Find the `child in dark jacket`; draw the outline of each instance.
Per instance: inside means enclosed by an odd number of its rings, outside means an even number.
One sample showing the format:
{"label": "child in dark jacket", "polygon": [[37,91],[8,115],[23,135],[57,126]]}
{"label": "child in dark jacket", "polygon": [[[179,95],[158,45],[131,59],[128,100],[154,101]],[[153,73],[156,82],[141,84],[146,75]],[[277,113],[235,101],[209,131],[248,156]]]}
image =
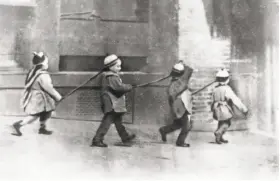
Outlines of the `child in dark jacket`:
{"label": "child in dark jacket", "polygon": [[12,126],[15,131],[16,132],[11,134],[17,136],[22,136],[22,132],[21,132],[20,128],[28,124],[30,124],[38,119],[40,120],[40,125],[39,134],[49,135],[52,134],[52,131],[46,129],[46,124],[47,120],[51,117],[51,113],[55,110],[55,102],[62,99],[61,95],[54,89],[50,75],[47,71],[48,67],[48,59],[46,55],[42,52],[34,52],[33,63],[34,67],[28,73],[25,81],[25,85],[24,94],[21,102],[24,112],[28,114],[28,116],[22,120],[15,122]]}
{"label": "child in dark jacket", "polygon": [[193,72],[193,69],[185,65],[181,62],[178,63],[173,66],[172,73],[171,72],[172,79],[168,89],[168,97],[169,103],[171,110],[171,114],[173,115],[174,119],[173,123],[160,128],[159,130],[163,142],[166,142],[166,135],[176,130],[181,129],[181,131],[177,139],[176,144],[179,147],[189,147],[190,145],[185,143],[185,140],[192,126],[190,121],[190,117],[192,110],[191,93],[188,87],[188,83],[191,76]]}
{"label": "child in dark jacket", "polygon": [[119,73],[121,69],[121,60],[117,56],[113,54],[106,57],[104,61],[104,66],[106,70],[104,72],[102,76],[101,85],[102,88],[101,93],[101,106],[104,113],[104,116],[100,125],[92,141],[92,146],[103,147],[109,146],[103,142],[105,136],[109,129],[111,124],[114,123],[118,133],[123,143],[129,143],[135,138],[135,134],[129,134],[122,123],[122,117],[127,110],[126,109],[125,93],[126,93],[132,90],[132,85],[122,83]]}
{"label": "child in dark jacket", "polygon": [[213,102],[212,106],[213,118],[218,121],[218,125],[217,129],[214,134],[215,134],[217,144],[228,143],[228,140],[225,140],[223,137],[229,127],[230,127],[232,118],[234,113],[233,114],[232,106],[234,105],[246,115],[247,115],[248,111],[247,107],[245,106],[228,85],[229,81],[229,73],[224,69],[218,71],[216,75],[216,79],[218,83],[218,85],[214,88],[213,93]]}

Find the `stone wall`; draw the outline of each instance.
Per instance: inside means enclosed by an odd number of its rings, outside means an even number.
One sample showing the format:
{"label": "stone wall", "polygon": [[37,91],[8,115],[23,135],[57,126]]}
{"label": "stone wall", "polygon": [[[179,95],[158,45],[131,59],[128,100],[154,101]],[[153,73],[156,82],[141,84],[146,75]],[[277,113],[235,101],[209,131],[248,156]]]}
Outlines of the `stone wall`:
{"label": "stone wall", "polygon": [[13,3],[1,5],[1,13],[3,13],[0,18],[1,22],[5,28],[2,30],[5,32],[0,32],[5,41],[1,41],[7,44],[0,47],[0,49],[6,57],[2,58],[16,60],[18,64],[22,66],[23,68],[28,69],[31,67],[32,52],[41,50],[47,53],[50,59],[50,71],[58,71],[58,62],[59,58],[58,49],[59,42],[58,38],[59,19],[58,19],[60,11],[60,5],[59,1],[29,0],[31,1],[26,0],[24,1],[16,1]]}
{"label": "stone wall", "polygon": [[253,126],[254,129],[269,135],[277,136],[279,133],[279,92],[279,55],[279,2],[273,1],[261,1],[261,7],[263,11],[263,19],[264,25],[263,30],[261,35],[263,42],[262,47],[264,48],[259,53],[257,57],[258,84],[257,88],[258,92],[257,96],[259,104],[257,106],[257,114],[258,120]]}
{"label": "stone wall", "polygon": [[[71,71],[70,67],[76,67],[76,71],[89,71],[99,69],[102,64],[104,57],[107,53],[114,53],[123,58],[124,64],[129,68],[125,70],[130,72],[129,67],[132,67],[133,71],[136,67],[132,65],[139,62],[140,68],[145,65],[149,50],[148,41],[149,33],[148,28],[149,6],[149,0],[141,1],[134,0],[130,1],[126,0],[106,1],[97,0],[91,1],[85,1],[61,0],[61,9],[62,17],[60,20],[60,53],[62,66],[60,66],[62,71]],[[89,14],[74,14],[77,13],[82,13],[84,12],[89,12]],[[79,67],[90,67],[87,69]],[[86,59],[82,57],[89,57]],[[140,59],[137,61],[134,59]]]}
{"label": "stone wall", "polygon": [[[31,59],[30,50],[43,48],[51,58],[50,62],[53,80],[56,87],[64,94],[72,89],[94,74],[89,72],[72,72],[76,70],[83,71],[97,71],[102,65],[102,61],[106,53],[116,53],[124,59],[124,71],[134,71],[124,74],[124,82],[135,84],[147,82],[165,75],[177,59],[182,59],[195,69],[190,85],[195,90],[213,81],[216,69],[225,66],[231,69],[233,74],[232,87],[251,110],[256,108],[255,98],[256,92],[255,84],[248,85],[247,82],[255,82],[255,64],[250,63],[231,63],[230,58],[230,39],[212,39],[211,34],[211,1],[206,0],[202,1],[180,0],[173,1],[163,0],[151,0],[147,11],[139,14],[139,9],[147,9],[146,5],[137,0],[133,1],[124,0],[110,1],[99,0],[91,1],[80,1],[80,6],[76,6],[76,1],[68,0],[63,0],[61,4],[55,4],[58,1],[36,0],[38,6],[31,10],[31,17],[23,31],[29,46],[21,44],[21,48],[27,47],[27,49],[21,49],[24,55],[30,58],[18,58],[25,67],[30,67],[27,62]],[[128,97],[129,113],[125,118],[125,122],[137,124],[151,124],[160,125],[171,122],[166,94],[167,81],[160,84],[134,90]],[[98,83],[94,82],[79,91],[59,106],[55,117],[71,119],[92,120],[100,120],[102,115],[99,105],[98,90]],[[24,73],[1,75],[1,100],[5,97],[12,97],[9,101],[3,101],[0,105],[1,114],[8,115],[23,115],[19,105],[19,98],[23,85]],[[212,86],[194,97],[194,113],[192,117],[194,121],[194,130],[215,130],[216,123],[208,123],[212,117],[210,110]],[[60,11],[64,14],[76,12],[92,12],[96,17],[80,15],[73,18],[60,19]],[[244,120],[240,114],[230,129],[246,129],[248,124]],[[60,68],[69,72],[57,72]],[[125,9],[119,12],[118,8]],[[107,6],[114,2],[113,6]],[[47,18],[43,17],[52,14]],[[28,31],[30,28],[35,31]],[[4,90],[9,87],[9,91]]]}
{"label": "stone wall", "polygon": [[28,63],[25,62],[30,61],[25,59],[26,52],[31,52],[30,47],[31,43],[30,36],[31,36],[29,26],[30,28],[30,20],[33,15],[33,6],[12,6],[5,4],[0,4],[0,23],[1,27],[0,34],[0,59],[3,66],[5,61],[9,62],[16,61],[20,65],[24,67],[28,67]]}

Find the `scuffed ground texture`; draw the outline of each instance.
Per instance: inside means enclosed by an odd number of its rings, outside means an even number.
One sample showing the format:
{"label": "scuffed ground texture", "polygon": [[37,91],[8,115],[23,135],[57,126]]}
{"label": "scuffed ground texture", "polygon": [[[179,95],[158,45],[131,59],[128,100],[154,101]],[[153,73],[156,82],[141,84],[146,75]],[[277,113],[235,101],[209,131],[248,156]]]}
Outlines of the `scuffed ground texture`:
{"label": "scuffed ground texture", "polygon": [[119,138],[113,125],[105,138],[105,142],[109,144],[109,148],[95,148],[89,147],[91,139],[95,132],[99,123],[95,122],[89,122],[62,120],[51,119],[49,123],[49,128],[56,132],[50,136],[37,135],[39,124],[35,123],[24,128],[22,137],[15,137],[10,134],[11,130],[9,126],[13,121],[20,118],[5,117],[1,117],[0,126],[0,181],[13,180],[75,180],[79,181],[88,180],[173,180],[177,178],[187,180],[262,180],[269,181],[278,179],[278,141],[273,139],[245,132],[229,132],[226,137],[231,143],[224,145],[219,145],[212,143],[214,140],[213,133],[207,132],[191,132],[187,141],[191,144],[191,148],[180,148],[173,146],[178,132],[168,136],[168,141],[165,145],[160,142],[160,138],[157,132],[157,127],[145,126],[136,127],[132,125],[127,125],[129,131],[135,132],[138,136],[133,147],[117,147],[113,144],[118,142]]}

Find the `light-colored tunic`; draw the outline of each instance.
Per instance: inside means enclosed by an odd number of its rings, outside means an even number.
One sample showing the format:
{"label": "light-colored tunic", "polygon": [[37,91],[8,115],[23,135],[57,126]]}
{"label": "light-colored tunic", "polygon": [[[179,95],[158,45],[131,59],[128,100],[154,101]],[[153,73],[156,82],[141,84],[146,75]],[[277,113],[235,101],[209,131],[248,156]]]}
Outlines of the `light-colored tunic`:
{"label": "light-colored tunic", "polygon": [[233,91],[228,85],[218,85],[215,89],[214,87],[213,96],[213,101],[212,108],[214,120],[215,119],[219,121],[222,121],[230,119],[233,117],[233,113],[232,106],[234,105],[240,110],[244,113],[245,113],[249,110],[247,108],[241,101]]}
{"label": "light-colored tunic", "polygon": [[23,103],[23,108],[26,113],[30,115],[39,114],[37,113],[52,111],[55,109],[55,101],[59,101],[61,99],[61,95],[54,89],[50,75],[46,72],[44,71],[40,73],[34,81],[29,91],[25,90],[25,93],[28,94],[28,95],[26,99]]}

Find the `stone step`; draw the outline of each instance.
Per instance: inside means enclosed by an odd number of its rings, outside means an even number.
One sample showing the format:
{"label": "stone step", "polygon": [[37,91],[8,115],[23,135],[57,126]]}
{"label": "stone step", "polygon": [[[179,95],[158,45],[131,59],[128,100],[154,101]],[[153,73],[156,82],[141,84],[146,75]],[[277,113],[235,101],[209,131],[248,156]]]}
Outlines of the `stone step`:
{"label": "stone step", "polygon": [[0,65],[0,72],[14,71],[23,71],[23,68],[19,67],[1,67]]}

